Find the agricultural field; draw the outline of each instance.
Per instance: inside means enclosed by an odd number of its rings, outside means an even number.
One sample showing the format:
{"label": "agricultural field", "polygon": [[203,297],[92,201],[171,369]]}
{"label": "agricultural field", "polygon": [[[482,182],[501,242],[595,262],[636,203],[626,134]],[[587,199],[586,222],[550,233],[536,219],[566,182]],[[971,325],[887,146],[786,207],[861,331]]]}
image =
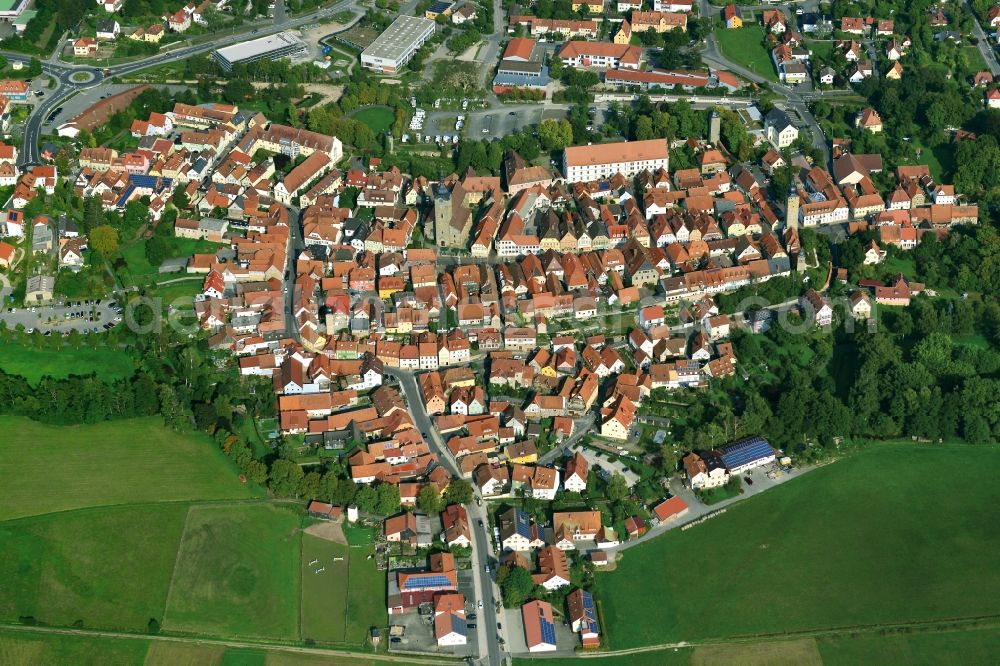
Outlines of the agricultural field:
{"label": "agricultural field", "polygon": [[182,504],[165,503],[153,505],[90,508],[70,513],[56,513],[0,523],[0,541],[4,554],[0,561],[0,618],[10,623],[26,615],[50,625],[70,626],[81,620],[84,627],[145,632],[150,618],[161,618],[188,508]]}
{"label": "agricultural field", "polygon": [[771,81],[778,81],[770,53],[764,45],[764,34],[763,27],[758,24],[745,25],[742,28],[730,30],[720,28],[715,33],[721,51],[725,58],[744,67],[759,76]]}
{"label": "agricultural field", "polygon": [[19,417],[0,417],[0,432],[6,433],[0,440],[0,478],[4,479],[3,492],[0,496],[0,520],[91,506],[152,501],[229,499],[251,497],[251,491],[239,481],[237,474],[223,454],[205,436],[180,434],[166,429],[159,418],[153,417],[74,426],[50,426]]}
{"label": "agricultural field", "polygon": [[37,349],[18,343],[0,343],[0,370],[8,374],[21,376],[34,386],[44,377],[65,378],[74,375],[84,375],[95,374],[99,379],[111,381],[129,377],[135,373],[134,359],[127,351],[103,347],[97,348],[83,348],[75,350],[67,348],[53,349]]}
{"label": "agricultural field", "polygon": [[[612,649],[686,640],[695,641],[751,634],[958,618],[1000,613],[1000,572],[982,565],[982,555],[1000,549],[1000,504],[996,503],[995,479],[1000,470],[1000,448],[957,446],[920,447],[906,444],[873,444],[863,452],[814,471],[728,509],[728,513],[685,532],[673,531],[625,553],[615,572],[597,576],[596,595],[611,622],[607,632]],[[941,483],[942,470],[962,469],[962,484]],[[699,596],[690,596],[691,571],[698,571]]]}
{"label": "agricultural field", "polygon": [[[140,665],[145,666],[330,666],[380,666],[388,662],[370,658],[364,654],[333,653],[326,655],[298,653],[279,647],[243,648],[230,647],[201,641],[188,643],[160,640],[154,637],[113,638],[49,634],[0,628],[0,662],[6,666],[37,666],[41,664],[71,664],[78,666]],[[417,666],[423,662],[420,658],[412,658],[411,663]]]}
{"label": "agricultural field", "polygon": [[110,664],[142,664],[149,644],[147,640],[99,638],[84,636],[73,636],[36,634],[20,631],[0,630],[0,662],[6,666],[36,666],[40,664],[72,664],[76,666],[106,666]]}
{"label": "agricultural field", "polygon": [[300,517],[290,510],[266,504],[192,506],[187,519],[167,600],[163,626],[165,630],[225,636],[250,636],[289,639],[298,639],[300,586],[299,563],[301,544]]}
{"label": "agricultural field", "polygon": [[874,635],[829,639],[816,639],[825,666],[848,666],[861,663],[876,664],[908,664],[912,666],[966,666],[970,664],[996,663],[996,655],[1000,653],[1000,629],[993,627],[958,631],[934,632],[890,635],[886,636]]}
{"label": "agricultural field", "polygon": [[[609,655],[586,660],[587,666],[707,666],[711,664],[739,664],[743,666],[777,666],[781,664],[836,666],[854,666],[858,664],[907,664],[911,666],[958,666],[993,663],[1000,648],[1000,628],[980,628],[961,631],[927,632],[886,635],[872,634],[776,641],[668,649],[617,656]],[[566,659],[514,659],[515,666],[561,666]]]}

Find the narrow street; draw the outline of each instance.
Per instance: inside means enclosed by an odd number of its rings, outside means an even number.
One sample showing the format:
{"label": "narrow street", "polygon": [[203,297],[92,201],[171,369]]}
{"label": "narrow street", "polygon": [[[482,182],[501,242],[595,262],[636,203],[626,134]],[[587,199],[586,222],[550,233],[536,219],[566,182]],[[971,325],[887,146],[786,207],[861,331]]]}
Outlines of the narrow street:
{"label": "narrow street", "polygon": [[[493,550],[488,529],[489,522],[485,503],[481,506],[471,502],[466,508],[470,518],[473,535],[472,565],[474,578],[483,606],[475,611],[480,615],[477,625],[480,646],[487,645],[488,654],[479,656],[486,659],[483,664],[491,666],[503,663],[504,655],[500,648],[496,627],[498,622],[495,604],[499,597],[499,592],[493,582],[492,575],[486,573],[485,567],[491,563]],[[429,444],[435,449],[443,466],[456,478],[462,478],[459,466],[437,431],[426,410],[415,376],[412,372],[386,367],[385,374],[398,380],[415,424],[421,433],[425,433]]]}

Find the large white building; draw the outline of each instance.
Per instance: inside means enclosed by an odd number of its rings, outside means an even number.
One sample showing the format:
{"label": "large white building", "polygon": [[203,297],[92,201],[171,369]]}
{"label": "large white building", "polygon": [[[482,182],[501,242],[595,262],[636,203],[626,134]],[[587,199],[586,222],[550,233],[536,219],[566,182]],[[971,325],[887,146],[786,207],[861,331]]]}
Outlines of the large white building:
{"label": "large white building", "polygon": [[391,74],[399,71],[413,56],[420,47],[434,35],[436,25],[434,21],[426,18],[400,15],[391,25],[362,52],[360,57],[362,66],[373,71]]}
{"label": "large white building", "polygon": [[569,182],[591,181],[609,177],[619,172],[628,178],[646,170],[655,171],[662,168],[669,171],[669,151],[667,139],[650,139],[652,140],[624,142],[569,147],[564,150],[563,161],[563,176]]}

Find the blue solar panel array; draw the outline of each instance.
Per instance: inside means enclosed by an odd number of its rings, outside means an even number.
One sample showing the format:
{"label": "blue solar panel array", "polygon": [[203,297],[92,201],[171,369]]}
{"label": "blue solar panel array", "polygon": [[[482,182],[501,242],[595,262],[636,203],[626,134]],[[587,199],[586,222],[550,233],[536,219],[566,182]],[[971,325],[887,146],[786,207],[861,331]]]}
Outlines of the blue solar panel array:
{"label": "blue solar panel array", "polygon": [[531,540],[530,520],[529,516],[524,512],[515,510],[515,524],[516,532],[525,538]]}
{"label": "blue solar panel array", "polygon": [[766,439],[758,436],[751,436],[730,444],[723,449],[721,457],[723,464],[730,469],[738,468],[750,462],[775,455],[774,450]]}
{"label": "blue solar panel array", "polygon": [[403,588],[408,590],[415,589],[420,589],[434,587],[447,587],[452,585],[451,580],[446,576],[438,575],[432,576],[411,576],[404,583]]}
{"label": "blue solar panel array", "polygon": [[440,1],[432,4],[428,11],[437,14],[441,13],[449,9],[454,3],[447,1]]}
{"label": "blue solar panel array", "polygon": [[555,629],[554,624],[540,617],[541,636],[544,643],[555,645],[556,644]]}
{"label": "blue solar panel array", "polygon": [[465,618],[464,618],[454,614],[451,615],[452,629],[453,631],[462,635],[465,636],[467,635],[467,624]]}

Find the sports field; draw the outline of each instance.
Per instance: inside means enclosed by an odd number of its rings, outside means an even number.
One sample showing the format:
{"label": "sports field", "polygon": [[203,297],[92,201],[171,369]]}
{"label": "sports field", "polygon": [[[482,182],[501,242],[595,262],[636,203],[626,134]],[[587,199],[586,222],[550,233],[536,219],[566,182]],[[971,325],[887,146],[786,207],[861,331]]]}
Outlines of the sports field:
{"label": "sports field", "polygon": [[224,636],[251,636],[290,639],[298,639],[299,596],[300,517],[290,510],[265,504],[192,506],[187,519],[167,600],[163,626],[166,630]]}
{"label": "sports field", "polygon": [[85,375],[96,374],[100,379],[113,380],[129,377],[136,372],[132,356],[124,350],[116,350],[108,348],[82,348],[78,350],[66,349],[35,349],[25,345],[14,343],[0,344],[0,369],[9,374],[23,376],[31,385],[36,385],[42,377],[65,378],[71,375]]}
{"label": "sports field", "polygon": [[393,110],[387,107],[381,106],[372,106],[363,108],[352,114],[352,118],[366,124],[376,134],[381,134],[390,128],[395,118]]}
{"label": "sports field", "polygon": [[1000,569],[984,565],[984,555],[1000,551],[1000,505],[996,482],[1000,469],[1000,448],[961,446],[920,447],[903,444],[876,445],[862,453],[814,471],[729,509],[726,514],[684,532],[674,531],[628,551],[615,572],[597,576],[596,594],[609,621],[608,636],[612,649],[753,634],[1000,614]]}
{"label": "sports field", "polygon": [[182,504],[157,504],[141,506],[103,507],[27,518],[0,523],[0,581],[0,618],[11,623],[25,615],[50,625],[69,626],[81,619],[84,627],[145,631],[150,618],[161,618],[188,507]]}
{"label": "sports field", "polygon": [[0,417],[0,477],[3,481],[3,490],[0,494],[0,520],[90,506],[153,501],[224,499],[249,497],[252,493],[239,479],[232,465],[207,437],[181,434],[166,429],[158,417],[106,422],[94,425],[48,426],[20,417]]}

